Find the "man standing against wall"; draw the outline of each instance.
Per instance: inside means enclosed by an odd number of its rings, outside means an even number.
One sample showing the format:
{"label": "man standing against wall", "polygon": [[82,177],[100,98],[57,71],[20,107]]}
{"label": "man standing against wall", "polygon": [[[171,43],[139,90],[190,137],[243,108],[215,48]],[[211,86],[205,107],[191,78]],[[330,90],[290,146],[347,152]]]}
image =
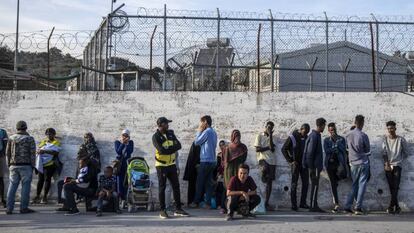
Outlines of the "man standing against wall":
{"label": "man standing against wall", "polygon": [[[355,118],[355,124],[356,128],[348,133],[346,137],[347,145],[349,153],[349,158],[352,181],[352,189],[348,197],[347,202],[345,208],[345,212],[349,213],[354,213],[356,215],[362,215],[363,213],[362,207],[363,203],[363,200],[370,174],[370,169],[369,156],[371,155],[369,138],[362,130],[364,126],[364,122],[365,118],[361,115],[357,115]],[[351,210],[355,196],[356,198],[356,205],[354,211]]]}
{"label": "man standing against wall", "polygon": [[396,213],[398,215],[401,211],[398,201],[398,192],[401,178],[401,174],[402,166],[404,158],[408,156],[408,152],[407,143],[404,137],[400,136],[396,134],[396,123],[393,121],[387,121],[386,125],[388,133],[384,138],[382,146],[384,164],[384,168],[391,195],[391,200],[388,208],[387,209],[387,213],[392,214]]}
{"label": "man standing against wall", "polygon": [[182,208],[180,193],[180,186],[178,176],[178,172],[176,164],[176,155],[177,151],[181,149],[181,143],[180,143],[172,130],[169,130],[169,123],[173,121],[161,116],[157,121],[158,128],[152,138],[153,145],[156,149],[155,162],[156,171],[157,171],[159,191],[160,213],[160,218],[165,219],[169,217],[166,210],[165,195],[166,183],[167,185],[167,178],[172,186],[174,199],[176,207],[174,214],[176,216],[190,216]]}
{"label": "man standing against wall", "polygon": [[332,122],[328,124],[328,131],[331,136],[324,138],[324,146],[325,156],[324,165],[330,181],[334,204],[334,208],[332,210],[333,213],[338,213],[339,209],[340,209],[338,193],[338,181],[347,178],[347,166],[346,143],[345,138],[337,134],[336,124]]}
{"label": "man standing against wall", "polygon": [[300,129],[293,131],[291,135],[290,134],[284,144],[281,151],[291,168],[291,174],[292,178],[291,183],[291,198],[292,210],[296,211],[298,210],[297,201],[297,188],[299,177],[300,176],[302,184],[301,189],[301,196],[300,203],[299,207],[305,209],[309,209],[309,207],[306,203],[309,181],[309,174],[308,169],[304,168],[302,165],[303,154],[306,140],[307,139],[310,128],[309,124],[303,124]]}
{"label": "man standing against wall", "polygon": [[29,204],[32,175],[35,164],[36,146],[34,138],[27,133],[27,124],[23,121],[19,121],[16,126],[17,133],[10,137],[7,144],[6,153],[10,173],[9,180],[9,186],[7,196],[7,207],[6,214],[12,214],[14,208],[16,191],[20,182],[22,183],[21,194],[21,200],[20,213],[24,214],[36,212],[28,207]]}
{"label": "man standing against wall", "polygon": [[257,135],[254,145],[256,149],[256,154],[257,160],[259,164],[261,175],[262,182],[266,184],[266,188],[265,207],[267,211],[274,211],[274,207],[270,205],[269,201],[271,196],[272,188],[273,181],[275,180],[276,160],[276,152],[274,140],[273,141],[274,123],[270,121],[266,123],[265,130]]}
{"label": "man standing against wall", "polygon": [[202,195],[205,190],[206,198],[206,203],[205,208],[211,208],[211,200],[214,184],[213,176],[216,165],[216,157],[217,135],[215,131],[212,127],[212,119],[208,114],[200,118],[200,123],[194,144],[201,147],[200,156],[200,164],[198,169],[196,189],[196,195],[194,201],[189,207],[195,208],[199,206],[203,199]]}
{"label": "man standing against wall", "polygon": [[303,160],[303,166],[308,169],[311,181],[311,186],[310,207],[309,212],[325,212],[319,208],[317,199],[318,197],[318,193],[320,174],[323,168],[323,155],[321,134],[324,130],[326,125],[326,120],[323,118],[318,118],[316,121],[316,129],[311,132],[305,143],[304,153]]}

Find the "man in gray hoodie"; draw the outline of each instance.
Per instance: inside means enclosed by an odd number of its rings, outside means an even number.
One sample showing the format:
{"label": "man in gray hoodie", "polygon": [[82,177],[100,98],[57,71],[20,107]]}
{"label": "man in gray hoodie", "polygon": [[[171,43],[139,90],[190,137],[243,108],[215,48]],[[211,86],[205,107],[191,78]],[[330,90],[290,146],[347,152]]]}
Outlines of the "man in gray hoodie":
{"label": "man in gray hoodie", "polygon": [[[357,115],[354,121],[356,128],[349,132],[346,136],[347,145],[349,154],[349,158],[352,181],[352,189],[348,197],[345,207],[345,212],[352,213],[356,215],[362,215],[363,213],[362,207],[363,203],[363,200],[370,174],[370,165],[369,156],[371,155],[369,138],[362,130],[364,126],[364,116],[360,115]],[[356,196],[356,203],[354,211],[352,211],[352,204]]]}
{"label": "man in gray hoodie", "polygon": [[16,126],[17,132],[9,138],[6,149],[6,156],[8,163],[10,173],[9,180],[9,186],[7,196],[7,207],[6,214],[12,214],[13,212],[15,201],[15,195],[20,182],[22,183],[21,194],[21,200],[20,213],[25,214],[34,212],[34,210],[28,208],[29,204],[31,183],[32,179],[33,168],[35,164],[36,146],[34,138],[27,133],[27,124],[23,121],[19,121]]}
{"label": "man in gray hoodie", "polygon": [[387,209],[387,213],[392,214],[397,213],[398,215],[401,211],[398,201],[398,192],[400,183],[402,166],[404,158],[408,156],[408,152],[407,143],[404,137],[400,136],[396,134],[396,123],[393,121],[388,121],[386,124],[388,134],[384,137],[382,147],[382,152],[384,163],[384,168],[391,195],[391,201]]}

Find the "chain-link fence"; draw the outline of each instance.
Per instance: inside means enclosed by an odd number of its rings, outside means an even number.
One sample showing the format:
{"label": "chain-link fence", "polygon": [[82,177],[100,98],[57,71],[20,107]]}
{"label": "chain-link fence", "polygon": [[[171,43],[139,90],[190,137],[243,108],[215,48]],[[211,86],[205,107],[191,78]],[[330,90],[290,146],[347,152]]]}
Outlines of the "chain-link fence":
{"label": "chain-link fence", "polygon": [[164,9],[152,9],[140,8],[135,12],[115,11],[106,18],[84,51],[83,69],[81,81],[83,90],[166,90],[189,91],[380,91],[406,91],[413,89],[412,66],[414,55],[414,19],[409,17],[355,17],[320,15],[301,15],[266,12],[262,13],[215,11],[189,11],[168,9],[165,5]]}

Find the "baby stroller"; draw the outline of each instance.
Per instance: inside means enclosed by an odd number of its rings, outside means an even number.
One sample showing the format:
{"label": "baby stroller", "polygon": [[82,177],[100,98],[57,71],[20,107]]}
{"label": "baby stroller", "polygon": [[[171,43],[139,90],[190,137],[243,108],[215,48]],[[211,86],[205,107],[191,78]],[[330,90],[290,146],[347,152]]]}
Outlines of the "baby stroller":
{"label": "baby stroller", "polygon": [[133,157],[128,160],[127,175],[128,188],[127,193],[128,213],[135,212],[136,209],[140,207],[145,207],[149,211],[154,211],[154,203],[152,197],[152,193],[151,189],[152,183],[150,180],[150,174],[149,167],[147,163],[144,158],[140,157]]}

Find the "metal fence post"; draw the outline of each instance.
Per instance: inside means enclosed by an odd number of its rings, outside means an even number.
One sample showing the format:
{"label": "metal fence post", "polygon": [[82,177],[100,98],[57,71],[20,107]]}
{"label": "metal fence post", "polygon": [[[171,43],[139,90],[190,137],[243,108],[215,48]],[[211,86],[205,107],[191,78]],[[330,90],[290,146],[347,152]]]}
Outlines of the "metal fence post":
{"label": "metal fence post", "polygon": [[346,87],[346,83],[347,79],[346,74],[348,68],[351,60],[349,57],[344,67],[342,64],[338,63],[338,64],[340,68],[343,72],[343,90],[345,93],[347,89]]}
{"label": "metal fence post", "polygon": [[260,93],[260,38],[261,28],[262,24],[260,23],[259,22],[259,27],[257,37],[257,92]]}
{"label": "metal fence post", "polygon": [[220,16],[220,12],[218,7],[217,10],[217,44],[216,61],[216,90],[220,89],[219,88],[220,74],[219,75],[220,69],[220,65],[219,61],[220,53],[220,20],[221,22]]}
{"label": "metal fence post", "polygon": [[371,50],[372,68],[372,75],[373,87],[373,91],[375,92],[377,91],[376,84],[376,75],[375,62],[375,58],[374,51],[375,53],[374,44],[374,38],[373,31],[372,22],[369,22],[370,33],[371,37]]}
{"label": "metal fence post", "polygon": [[109,46],[110,46],[109,40],[110,28],[110,22],[109,24],[111,14],[108,14],[108,16],[106,20],[106,40],[105,42],[106,46],[105,63],[105,67],[104,69],[105,71],[103,83],[103,91],[107,90],[106,89],[106,83],[107,77],[108,67],[110,64],[111,63],[110,58],[109,50],[110,50]]}
{"label": "metal fence post", "polygon": [[153,51],[153,41],[154,37],[157,27],[157,25],[155,25],[155,26],[150,39],[150,65],[149,69],[150,79],[150,91],[154,90],[153,89],[153,71],[152,67]]}
{"label": "metal fence post", "polygon": [[271,26],[271,92],[274,92],[275,75],[274,68],[274,22],[272,13],[271,9],[269,9]]}
{"label": "metal fence post", "polygon": [[163,86],[163,90],[166,91],[167,75],[167,6],[168,5],[164,4],[164,39],[164,73]]}
{"label": "metal fence post", "polygon": [[312,92],[313,90],[313,71],[318,59],[318,57],[315,57],[315,59],[313,63],[311,64],[307,63],[309,62],[307,60],[306,63],[308,67],[310,72],[310,77],[309,75],[310,80],[310,84],[309,91]]}
{"label": "metal fence post", "polygon": [[324,12],[326,23],[326,33],[325,37],[326,41],[326,55],[325,60],[326,58],[325,65],[325,79],[326,77],[325,84],[325,89],[326,93],[328,90],[329,80],[329,28],[328,17],[326,12]]}

